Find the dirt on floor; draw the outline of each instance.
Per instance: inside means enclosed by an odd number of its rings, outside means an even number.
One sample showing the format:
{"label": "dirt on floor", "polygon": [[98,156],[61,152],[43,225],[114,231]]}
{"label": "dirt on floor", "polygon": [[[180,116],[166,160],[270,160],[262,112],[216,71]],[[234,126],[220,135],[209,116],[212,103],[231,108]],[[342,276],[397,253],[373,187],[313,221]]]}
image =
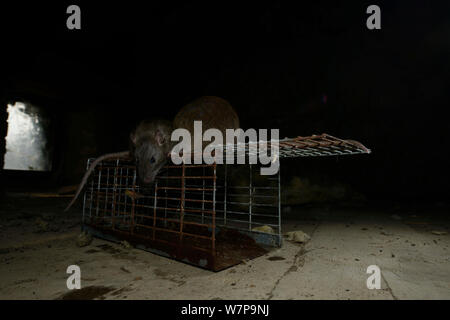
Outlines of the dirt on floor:
{"label": "dirt on floor", "polygon": [[[425,207],[419,210],[393,206],[344,208],[318,206],[286,207],[283,212],[283,231],[303,230],[312,238],[305,244],[285,241],[282,247],[219,272],[213,272],[121,244],[94,238],[89,245],[78,247],[77,242],[80,233],[81,211],[78,207],[66,213],[62,211],[67,201],[63,199],[36,199],[11,197],[2,202],[0,209],[0,299],[439,299],[450,299],[450,246],[448,208],[435,208]],[[373,291],[367,288],[367,267],[375,264],[381,269],[381,288]],[[81,271],[81,289],[69,290],[67,284],[68,277],[67,268],[72,265],[79,266]]]}

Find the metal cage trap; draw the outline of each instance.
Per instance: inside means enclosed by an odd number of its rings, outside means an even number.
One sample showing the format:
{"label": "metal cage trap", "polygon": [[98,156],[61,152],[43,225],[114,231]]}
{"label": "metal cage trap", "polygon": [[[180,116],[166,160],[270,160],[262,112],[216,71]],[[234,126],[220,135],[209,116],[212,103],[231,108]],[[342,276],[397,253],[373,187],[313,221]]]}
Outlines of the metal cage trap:
{"label": "metal cage trap", "polygon": [[[167,165],[159,174],[152,187],[144,188],[138,185],[135,165],[132,160],[120,159],[104,160],[92,174],[84,195],[83,212],[83,229],[98,237],[117,242],[125,240],[136,247],[215,271],[219,271],[248,259],[252,259],[265,254],[270,247],[278,247],[282,245],[280,171],[274,176],[264,176],[259,174],[259,165],[202,164],[196,165]],[[289,157],[322,156],[368,153],[371,151],[356,141],[343,140],[325,134],[306,137],[300,137],[278,141],[280,158]],[[247,155],[252,151],[250,145],[246,150]],[[89,167],[94,159],[88,159]]]}

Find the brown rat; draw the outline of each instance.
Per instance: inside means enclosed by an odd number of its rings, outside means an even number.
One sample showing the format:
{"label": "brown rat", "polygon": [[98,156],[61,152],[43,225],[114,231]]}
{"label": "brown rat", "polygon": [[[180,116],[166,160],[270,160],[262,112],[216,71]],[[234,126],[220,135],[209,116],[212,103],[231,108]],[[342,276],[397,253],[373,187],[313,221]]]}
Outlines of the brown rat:
{"label": "brown rat", "polygon": [[143,120],[130,135],[130,150],[103,155],[94,161],[84,175],[75,195],[64,211],[66,211],[73,205],[94,169],[101,161],[112,158],[131,158],[135,160],[140,185],[146,185],[153,184],[155,178],[162,168],[167,162],[169,153],[176,142],[171,142],[171,134],[174,128],[184,128],[190,131],[193,138],[194,125],[194,121],[202,121],[203,132],[211,128],[219,129],[225,135],[225,129],[235,129],[239,128],[239,119],[235,111],[227,101],[221,98],[212,96],[205,96],[199,98],[180,109],[174,119],[173,124],[165,120]]}
{"label": "brown rat", "polygon": [[[186,105],[182,108],[180,110],[175,117],[173,124],[174,128],[184,128],[190,131],[193,140],[194,124],[194,121],[202,121],[202,128],[203,132],[209,129],[214,128],[219,129],[225,138],[225,129],[235,129],[239,128],[239,118],[232,106],[225,100],[221,98],[213,96],[203,96]],[[205,147],[209,142],[204,141],[203,147]],[[192,139],[191,146],[194,145],[193,141]]]}
{"label": "brown rat", "polygon": [[137,127],[134,132],[130,134],[130,155],[135,161],[140,184],[147,185],[152,183],[158,173],[166,163],[169,154],[174,144],[171,140],[171,134],[173,130],[172,123],[164,120],[143,120]]}
{"label": "brown rat", "polygon": [[143,120],[130,135],[130,150],[116,153],[105,154],[97,158],[90,166],[84,175],[75,195],[64,211],[66,211],[71,207],[78,197],[89,177],[94,170],[96,166],[104,160],[114,158],[130,158],[135,160],[138,174],[139,183],[144,185],[152,183],[157,174],[167,161],[167,157],[172,147],[172,143],[170,137],[172,130],[172,122],[163,120]]}

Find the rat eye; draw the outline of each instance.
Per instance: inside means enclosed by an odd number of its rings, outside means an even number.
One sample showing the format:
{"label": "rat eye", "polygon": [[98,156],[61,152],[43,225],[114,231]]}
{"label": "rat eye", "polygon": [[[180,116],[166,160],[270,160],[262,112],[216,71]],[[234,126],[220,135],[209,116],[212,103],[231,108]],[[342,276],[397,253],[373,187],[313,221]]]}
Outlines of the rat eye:
{"label": "rat eye", "polygon": [[153,156],[150,160],[150,163],[155,163],[155,159]]}

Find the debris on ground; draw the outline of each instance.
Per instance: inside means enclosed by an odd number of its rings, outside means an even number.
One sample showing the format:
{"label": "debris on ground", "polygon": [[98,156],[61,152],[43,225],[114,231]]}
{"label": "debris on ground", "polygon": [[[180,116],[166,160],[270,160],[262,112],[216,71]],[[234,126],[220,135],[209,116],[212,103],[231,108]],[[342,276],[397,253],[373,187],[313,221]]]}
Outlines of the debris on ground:
{"label": "debris on ground", "polygon": [[440,231],[435,230],[431,231],[432,234],[437,235],[445,235],[448,233],[445,231]]}
{"label": "debris on ground", "polygon": [[271,227],[267,225],[263,225],[265,226],[261,226],[252,228],[252,231],[256,231],[268,233],[274,234],[275,233],[272,227]]}
{"label": "debris on ground", "polygon": [[396,214],[394,214],[390,216],[392,217],[390,218],[397,220],[402,220],[402,217]]}
{"label": "debris on ground", "polygon": [[127,249],[131,249],[132,247],[130,243],[128,241],[124,240],[125,241],[121,241],[120,244],[123,248]]}
{"label": "debris on ground", "polygon": [[284,235],[287,239],[287,240],[300,243],[304,243],[310,240],[310,236],[304,232],[300,230],[296,231],[291,231],[284,234]]}
{"label": "debris on ground", "polygon": [[89,245],[92,241],[92,235],[83,231],[78,237],[76,243],[78,247],[83,247]]}
{"label": "debris on ground", "polygon": [[266,260],[273,261],[278,261],[285,260],[285,258],[280,256],[272,256],[270,257]]}
{"label": "debris on ground", "polygon": [[120,269],[121,270],[126,273],[131,273],[129,270],[122,266]]}

